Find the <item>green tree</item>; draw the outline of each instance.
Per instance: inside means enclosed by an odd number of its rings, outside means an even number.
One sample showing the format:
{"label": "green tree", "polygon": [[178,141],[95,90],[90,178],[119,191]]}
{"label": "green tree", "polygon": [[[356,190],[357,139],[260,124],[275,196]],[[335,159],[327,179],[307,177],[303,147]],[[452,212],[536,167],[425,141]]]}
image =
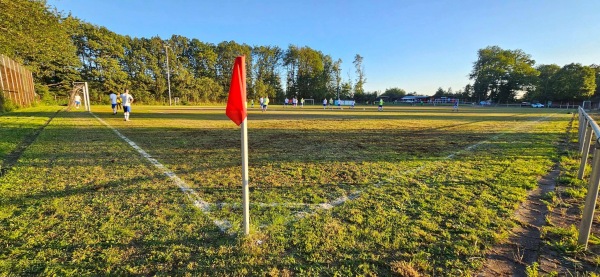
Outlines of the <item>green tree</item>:
{"label": "green tree", "polygon": [[356,77],[356,81],[354,91],[358,94],[364,94],[364,85],[366,82],[365,73],[365,69],[363,65],[363,60],[364,58],[358,54],[356,54],[354,58],[354,59],[353,63],[355,67]]}
{"label": "green tree", "polygon": [[[126,37],[128,48],[125,49],[122,67],[124,72],[128,75],[128,83],[130,88],[134,89],[136,101],[149,103],[157,97],[156,91],[157,79],[161,79],[162,74],[159,65],[158,56],[154,55],[150,46],[152,40],[144,38],[134,38]],[[162,40],[159,38],[154,38],[159,44]],[[166,87],[166,79],[162,87]],[[160,83],[162,80],[158,80]],[[156,49],[157,51],[161,49]]]}
{"label": "green tree", "polygon": [[540,72],[540,73],[536,81],[535,87],[527,92],[524,96],[524,100],[534,101],[538,101],[545,102],[549,100],[553,100],[554,96],[553,96],[555,88],[555,77],[559,70],[560,71],[561,67],[555,64],[551,64],[549,65],[540,65],[535,68]]}
{"label": "green tree", "polygon": [[474,92],[473,87],[471,84],[467,84],[464,88],[461,95],[460,94],[460,98],[468,101],[472,101],[474,100],[473,97]]}
{"label": "green tree", "polygon": [[333,71],[333,63],[331,57],[308,47],[300,47],[290,45],[288,49],[284,54],[283,63],[286,68],[287,74],[287,96],[296,96],[300,98],[315,99],[321,99],[325,97],[335,97],[334,92],[329,90],[329,85],[334,78],[331,75]]}
{"label": "green tree", "polygon": [[77,52],[83,62],[83,66],[81,72],[82,79],[90,83],[91,88],[90,97],[100,100],[111,92],[118,92],[129,86],[128,74],[123,69],[125,63],[125,49],[129,48],[126,38],[111,31],[104,27],[97,26],[84,22],[80,21],[72,36],[77,48]]}
{"label": "green tree", "polygon": [[[226,99],[231,80],[231,75],[235,58],[238,56],[245,56],[246,66],[248,69],[252,68],[252,64],[251,47],[245,44],[239,44],[234,41],[225,41],[218,44],[216,48],[217,57],[216,64],[216,74],[217,72],[216,80],[223,88],[223,93],[220,98],[222,100]],[[252,74],[252,70],[246,70],[247,83],[253,84]]]}
{"label": "green tree", "polygon": [[[159,37],[143,38],[134,38],[117,34],[104,27],[91,24],[71,16],[65,16],[47,8],[45,0],[0,0],[0,47],[0,51],[30,68],[36,79],[36,86],[40,92],[48,91],[47,85],[55,89],[62,87],[65,94],[70,90],[73,80],[90,82],[92,101],[105,101],[109,92],[119,92],[128,87],[136,96],[136,101],[166,103],[168,99],[167,75],[170,75],[172,97],[180,97],[184,102],[221,101],[226,98],[235,57],[242,55],[246,56],[247,79],[250,99],[260,92],[271,97],[283,97],[281,74],[284,65],[287,70],[287,95],[308,98],[333,97],[339,92],[342,97],[349,97],[352,93],[352,82],[342,83],[341,74],[341,60],[334,61],[331,57],[311,48],[290,46],[287,52],[276,46],[250,46],[227,40],[216,45],[176,35],[164,40]],[[364,83],[364,73],[359,73],[360,79]],[[169,62],[169,68],[167,73],[167,57]]]}
{"label": "green tree", "polygon": [[[69,28],[73,25],[73,17],[65,16],[55,10],[51,10],[46,5],[45,1],[13,0],[0,0],[0,52],[28,68],[33,74],[36,85],[52,88],[55,93],[60,92],[64,94],[66,88],[70,88],[71,82],[78,79],[77,69],[80,65],[76,52],[76,48],[71,41]],[[47,91],[46,87],[41,91]]]}
{"label": "green tree", "polygon": [[394,87],[395,88],[390,88],[386,89],[384,93],[380,96],[387,96],[391,99],[399,99],[405,96],[406,95],[406,91],[400,88]]}
{"label": "green tree", "polygon": [[514,101],[519,91],[523,91],[535,84],[535,78],[539,73],[534,67],[535,62],[529,55],[520,50],[504,50],[497,46],[491,46],[478,51],[478,59],[474,64],[470,77],[475,80],[474,89],[476,97],[482,99],[490,99],[496,102],[505,102]]}
{"label": "green tree", "polygon": [[349,82],[345,82],[341,83],[340,90],[340,99],[353,99],[355,96],[352,90],[352,84],[348,81]]}
{"label": "green tree", "polygon": [[444,88],[439,87],[436,91],[433,96],[434,98],[438,98],[442,97],[446,95],[446,92],[442,89]]}
{"label": "green tree", "polygon": [[600,97],[600,65],[593,64],[590,66],[595,72],[595,78],[596,88],[594,94],[595,97]]}
{"label": "green tree", "polygon": [[253,69],[254,81],[253,87],[249,90],[248,99],[254,99],[256,100],[262,96],[268,95],[269,97],[274,99],[282,91],[280,78],[278,73],[281,69],[283,54],[283,50],[276,46],[255,46],[252,50]]}
{"label": "green tree", "polygon": [[189,60],[190,61],[189,65],[193,70],[195,77],[199,78],[204,77],[216,79],[217,76],[216,69],[217,60],[218,56],[216,52],[216,45],[209,43],[204,43],[197,39],[192,39],[190,43]]}
{"label": "green tree", "polygon": [[562,67],[555,75],[554,88],[554,100],[566,101],[585,100],[590,98],[594,93],[596,89],[596,72],[591,66],[583,66],[578,63],[572,63]]}
{"label": "green tree", "polygon": [[342,84],[343,80],[341,75],[342,73],[341,64],[342,66],[342,61],[343,60],[339,59],[333,63],[332,72],[333,76],[334,90],[339,94],[339,98],[342,99],[352,98],[353,96],[351,87],[349,91],[343,89]]}

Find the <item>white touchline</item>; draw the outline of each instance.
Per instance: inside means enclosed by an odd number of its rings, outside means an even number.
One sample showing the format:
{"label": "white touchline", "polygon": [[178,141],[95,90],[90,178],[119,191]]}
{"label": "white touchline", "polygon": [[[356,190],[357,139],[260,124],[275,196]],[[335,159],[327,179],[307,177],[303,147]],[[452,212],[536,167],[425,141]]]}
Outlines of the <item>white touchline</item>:
{"label": "white touchline", "polygon": [[[266,207],[304,207],[314,211],[319,210],[328,210],[335,207],[357,198],[363,193],[363,190],[356,190],[350,194],[341,196],[328,202],[315,204],[295,203],[253,203],[253,206]],[[457,155],[466,152],[475,150],[478,147],[489,142],[497,139],[507,134],[509,132],[505,132],[496,135],[486,140],[478,142],[455,152],[441,159],[442,160],[448,160],[453,159]],[[431,163],[427,163],[415,168],[400,172],[400,176],[417,173],[431,165]],[[548,116],[540,118],[536,120],[525,122],[527,124],[519,125],[511,130],[518,130],[529,126],[530,125],[546,119],[553,115],[548,115]],[[217,207],[231,206],[236,207],[242,206],[240,203],[234,203],[230,204],[222,203],[217,203]],[[295,213],[298,218],[312,213],[303,211]],[[377,187],[381,187],[380,182],[374,186]]]}
{"label": "white touchline", "polygon": [[[182,180],[171,171],[151,156],[136,144],[132,141],[123,135],[116,129],[94,114],[90,112],[95,118],[115,132],[118,136],[129,144],[151,163],[158,168],[175,183],[194,205],[207,215],[222,232],[226,232],[232,226],[230,222],[226,220],[213,219],[210,215],[210,208],[212,204],[218,207],[229,206],[237,206],[241,204],[237,203],[230,204],[222,203],[213,204],[203,201],[195,191],[187,186]],[[313,210],[313,214],[317,210],[327,210],[340,205],[357,198],[362,194],[363,190],[353,191],[350,195],[344,195],[328,202],[317,204],[291,203],[254,203],[254,206],[266,207],[287,206],[293,207],[296,206],[303,206]],[[446,160],[453,159],[456,155],[473,150],[482,145],[507,134],[507,132],[496,135],[487,140],[481,141],[466,147],[441,159]],[[425,164],[415,168],[399,173],[402,176],[420,171],[431,164]],[[549,115],[533,121],[526,122],[527,124],[517,126],[512,130],[517,130],[546,119],[553,115]],[[302,212],[298,212],[295,217],[301,217],[312,213]],[[380,187],[382,184],[376,184],[376,187]]]}
{"label": "white touchline", "polygon": [[210,206],[211,204],[201,199],[197,193],[186,185],[177,175],[155,159],[135,143],[123,135],[119,131],[91,112],[90,112],[96,119],[109,128],[122,139],[126,142],[145,158],[173,181],[195,206],[208,216],[221,231],[224,232],[232,226],[227,220],[212,219],[210,215]]}
{"label": "white touchline", "polygon": [[[359,190],[360,191],[355,191],[349,196],[342,196],[333,200],[329,202],[318,204],[316,208],[325,209],[330,209],[337,206],[341,205],[348,201],[358,198],[363,191]],[[441,160],[446,160],[453,159],[457,155],[469,151],[471,151],[484,144],[497,139],[507,134],[507,131],[496,135],[487,140],[481,141],[449,155]],[[400,176],[417,173],[425,168],[431,164],[424,164],[419,167],[401,172]],[[525,122],[528,124],[520,125],[511,130],[516,130],[527,127],[531,124],[539,122],[548,118],[554,114],[552,114],[545,117],[540,118],[536,120]],[[375,186],[380,188],[380,184],[376,184]]]}

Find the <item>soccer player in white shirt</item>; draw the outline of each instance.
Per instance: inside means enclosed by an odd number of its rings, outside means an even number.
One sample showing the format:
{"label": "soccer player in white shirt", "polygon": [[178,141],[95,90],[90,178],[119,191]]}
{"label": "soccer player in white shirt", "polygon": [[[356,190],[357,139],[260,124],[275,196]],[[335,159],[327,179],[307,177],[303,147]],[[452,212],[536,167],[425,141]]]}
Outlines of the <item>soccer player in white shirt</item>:
{"label": "soccer player in white shirt", "polygon": [[134,100],[134,98],[129,94],[129,90],[125,88],[125,92],[121,95],[123,108],[124,112],[124,119],[125,121],[129,121],[129,116],[131,109],[131,104]]}
{"label": "soccer player in white shirt", "polygon": [[113,91],[109,96],[111,102],[111,106],[113,111],[113,115],[116,115],[117,113],[117,96]]}
{"label": "soccer player in white shirt", "polygon": [[78,94],[76,94],[74,98],[76,108],[78,109],[80,107],[81,103],[81,96]]}

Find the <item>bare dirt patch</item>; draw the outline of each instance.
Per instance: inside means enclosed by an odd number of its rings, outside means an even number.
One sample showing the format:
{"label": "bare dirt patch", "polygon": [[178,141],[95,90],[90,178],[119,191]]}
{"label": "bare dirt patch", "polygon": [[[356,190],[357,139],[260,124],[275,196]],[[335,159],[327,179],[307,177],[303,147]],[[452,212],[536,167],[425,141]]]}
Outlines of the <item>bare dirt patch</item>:
{"label": "bare dirt patch", "polygon": [[538,260],[539,256],[539,251],[542,244],[541,235],[541,228],[545,223],[545,217],[548,213],[547,207],[541,200],[543,195],[555,189],[556,178],[559,176],[560,171],[557,165],[547,175],[540,179],[538,188],[530,192],[526,200],[520,206],[515,214],[516,220],[520,223],[511,232],[511,236],[507,241],[496,246],[488,252],[483,270],[476,276],[526,276],[525,271],[527,266]]}
{"label": "bare dirt patch", "polygon": [[[563,231],[567,234],[561,237],[551,232],[543,234],[542,229],[551,227],[563,230],[574,230],[580,223],[583,200],[565,193],[569,187],[558,181],[562,176],[572,176],[576,175],[579,163],[575,157],[571,164],[557,163],[551,171],[539,181],[539,187],[535,190],[530,192],[527,199],[516,212],[515,216],[519,224],[512,230],[510,238],[505,242],[497,245],[489,251],[483,269],[475,276],[528,276],[528,271],[533,276],[597,276],[600,271],[600,245],[589,243],[587,251],[579,246],[574,245],[573,240],[577,239],[575,234]],[[558,146],[563,156],[578,152],[577,144],[572,142],[577,133],[573,133],[573,118],[566,132],[565,140]],[[600,217],[597,209],[595,219],[592,225],[591,235],[600,236]],[[554,199],[550,206],[542,200],[547,192],[554,192]]]}

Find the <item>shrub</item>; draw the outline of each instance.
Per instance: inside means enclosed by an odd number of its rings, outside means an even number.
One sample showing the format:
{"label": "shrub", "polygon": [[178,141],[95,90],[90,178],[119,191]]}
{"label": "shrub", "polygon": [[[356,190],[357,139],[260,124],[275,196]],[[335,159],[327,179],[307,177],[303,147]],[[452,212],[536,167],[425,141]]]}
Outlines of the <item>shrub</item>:
{"label": "shrub", "polygon": [[3,112],[9,112],[17,109],[18,107],[16,104],[9,99],[3,99],[1,104],[0,111]]}
{"label": "shrub", "polygon": [[41,85],[35,85],[35,88],[36,92],[40,97],[42,103],[48,105],[55,105],[56,103],[54,97],[47,86]]}

